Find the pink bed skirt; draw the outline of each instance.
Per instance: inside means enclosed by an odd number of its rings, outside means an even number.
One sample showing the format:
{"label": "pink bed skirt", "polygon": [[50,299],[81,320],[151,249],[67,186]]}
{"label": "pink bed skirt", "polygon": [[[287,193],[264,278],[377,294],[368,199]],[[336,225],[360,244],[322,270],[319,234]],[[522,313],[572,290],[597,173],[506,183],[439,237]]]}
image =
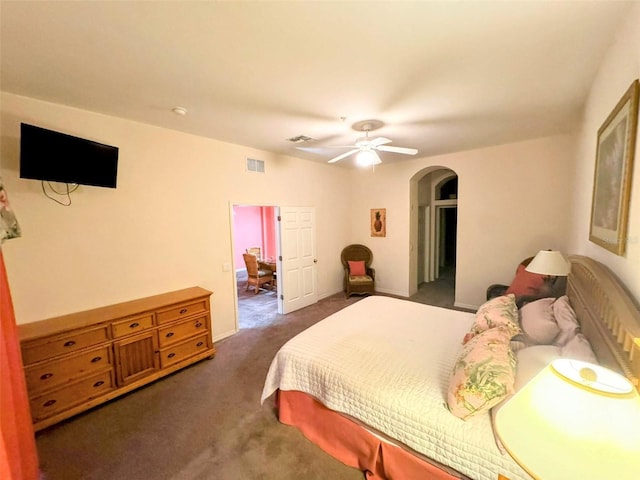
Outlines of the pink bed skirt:
{"label": "pink bed skirt", "polygon": [[364,471],[368,479],[375,480],[455,480],[459,478],[397,446],[384,442],[348,418],[327,408],[311,396],[299,391],[278,391],[276,400],[279,410],[279,420],[283,423],[296,427],[311,441],[327,453],[347,465]]}

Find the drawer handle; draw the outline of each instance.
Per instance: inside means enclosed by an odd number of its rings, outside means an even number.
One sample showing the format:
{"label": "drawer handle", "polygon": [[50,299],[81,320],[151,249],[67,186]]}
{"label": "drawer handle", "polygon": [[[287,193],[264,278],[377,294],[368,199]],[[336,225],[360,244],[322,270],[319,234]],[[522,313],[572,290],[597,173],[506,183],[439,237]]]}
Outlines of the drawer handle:
{"label": "drawer handle", "polygon": [[173,358],[175,355],[175,353],[170,353],[169,355],[168,353],[168,358]]}
{"label": "drawer handle", "polygon": [[196,328],[200,328],[203,324],[201,322],[197,322],[195,325]]}
{"label": "drawer handle", "polygon": [[48,407],[54,405],[56,402],[56,400],[52,399],[53,400],[49,400],[43,404],[44,407]]}
{"label": "drawer handle", "polygon": [[182,308],[184,309],[181,309],[179,313],[182,314],[186,313],[187,312],[187,308]]}
{"label": "drawer handle", "polygon": [[45,373],[47,374],[43,374],[40,378],[41,380],[45,380],[52,377],[53,375],[53,373]]}
{"label": "drawer handle", "polygon": [[103,385],[104,383],[104,381],[99,381],[93,384],[94,387],[99,387]]}
{"label": "drawer handle", "polygon": [[166,338],[169,338],[173,336],[174,334],[173,332],[169,332],[166,334]]}
{"label": "drawer handle", "polygon": [[130,327],[130,328],[134,329],[132,328],[136,328],[140,326],[141,325],[137,322],[135,322],[131,324]]}
{"label": "drawer handle", "polygon": [[202,341],[197,343],[197,347],[201,347],[204,343]]}
{"label": "drawer handle", "polygon": [[72,340],[65,342],[64,345],[66,347],[70,347],[76,344],[76,342]]}
{"label": "drawer handle", "polygon": [[94,363],[98,362],[102,360],[102,357],[98,356],[96,357],[95,357],[90,361],[93,363]]}

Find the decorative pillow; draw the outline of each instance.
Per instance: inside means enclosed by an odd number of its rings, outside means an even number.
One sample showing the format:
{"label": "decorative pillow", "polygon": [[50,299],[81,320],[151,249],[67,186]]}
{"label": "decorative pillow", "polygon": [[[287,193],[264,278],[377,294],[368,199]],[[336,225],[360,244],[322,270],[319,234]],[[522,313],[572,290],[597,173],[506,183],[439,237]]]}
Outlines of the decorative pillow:
{"label": "decorative pillow", "polygon": [[449,410],[458,417],[464,420],[479,413],[486,412],[492,407],[514,392],[514,386],[516,367],[516,359],[509,346],[511,332],[507,327],[499,326],[485,331],[472,338],[464,347],[454,366],[448,390],[447,401]]}
{"label": "decorative pillow", "polygon": [[366,275],[365,265],[365,261],[348,261],[350,275],[355,276],[362,276]]}
{"label": "decorative pillow", "polygon": [[560,332],[553,344],[557,346],[564,346],[579,333],[580,326],[575,313],[570,304],[567,296],[565,295],[558,298],[553,304],[553,311],[555,320],[560,328]]}
{"label": "decorative pillow", "polygon": [[504,294],[513,294],[517,297],[526,296],[531,296],[535,297],[541,295],[541,290],[544,284],[544,275],[533,273],[526,271],[526,266],[521,264],[517,267],[516,276]]}
{"label": "decorative pillow", "polygon": [[501,326],[506,327],[510,332],[512,337],[523,332],[518,325],[518,310],[515,301],[514,295],[506,295],[494,298],[481,305],[476,314],[476,318],[469,333],[463,338],[463,344],[466,344],[473,337],[487,330]]}
{"label": "decorative pillow", "polygon": [[528,303],[519,309],[520,325],[526,336],[528,343],[542,345],[552,345],[554,341],[560,332],[560,328],[555,319],[553,307],[556,298],[544,298]]}
{"label": "decorative pillow", "polygon": [[565,344],[561,349],[561,354],[563,358],[568,358],[596,364],[598,363],[589,341],[582,333],[577,333],[574,337]]}

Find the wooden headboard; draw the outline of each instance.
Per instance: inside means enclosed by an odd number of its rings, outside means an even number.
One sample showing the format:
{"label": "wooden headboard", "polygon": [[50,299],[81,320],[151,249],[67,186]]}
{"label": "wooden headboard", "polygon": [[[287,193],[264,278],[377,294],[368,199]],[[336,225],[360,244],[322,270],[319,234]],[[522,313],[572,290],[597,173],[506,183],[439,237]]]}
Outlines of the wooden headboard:
{"label": "wooden headboard", "polygon": [[581,324],[582,331],[590,341],[597,357],[601,364],[624,375],[640,390],[640,308],[617,277],[605,266],[589,257],[577,256],[570,256],[571,270],[567,284],[567,294]]}

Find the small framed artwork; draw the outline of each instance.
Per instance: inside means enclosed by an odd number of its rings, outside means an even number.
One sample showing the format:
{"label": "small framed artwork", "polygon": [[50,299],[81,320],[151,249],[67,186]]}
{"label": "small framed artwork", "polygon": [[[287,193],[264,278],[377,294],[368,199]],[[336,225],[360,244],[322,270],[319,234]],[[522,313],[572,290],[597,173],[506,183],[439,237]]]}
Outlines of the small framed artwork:
{"label": "small framed artwork", "polygon": [[371,237],[386,237],[386,209],[382,208],[380,209],[371,209],[370,217],[371,233]]}
{"label": "small framed artwork", "polygon": [[589,240],[618,255],[625,254],[631,185],[637,128],[639,83],[636,78],[598,131],[596,159],[592,203]]}

